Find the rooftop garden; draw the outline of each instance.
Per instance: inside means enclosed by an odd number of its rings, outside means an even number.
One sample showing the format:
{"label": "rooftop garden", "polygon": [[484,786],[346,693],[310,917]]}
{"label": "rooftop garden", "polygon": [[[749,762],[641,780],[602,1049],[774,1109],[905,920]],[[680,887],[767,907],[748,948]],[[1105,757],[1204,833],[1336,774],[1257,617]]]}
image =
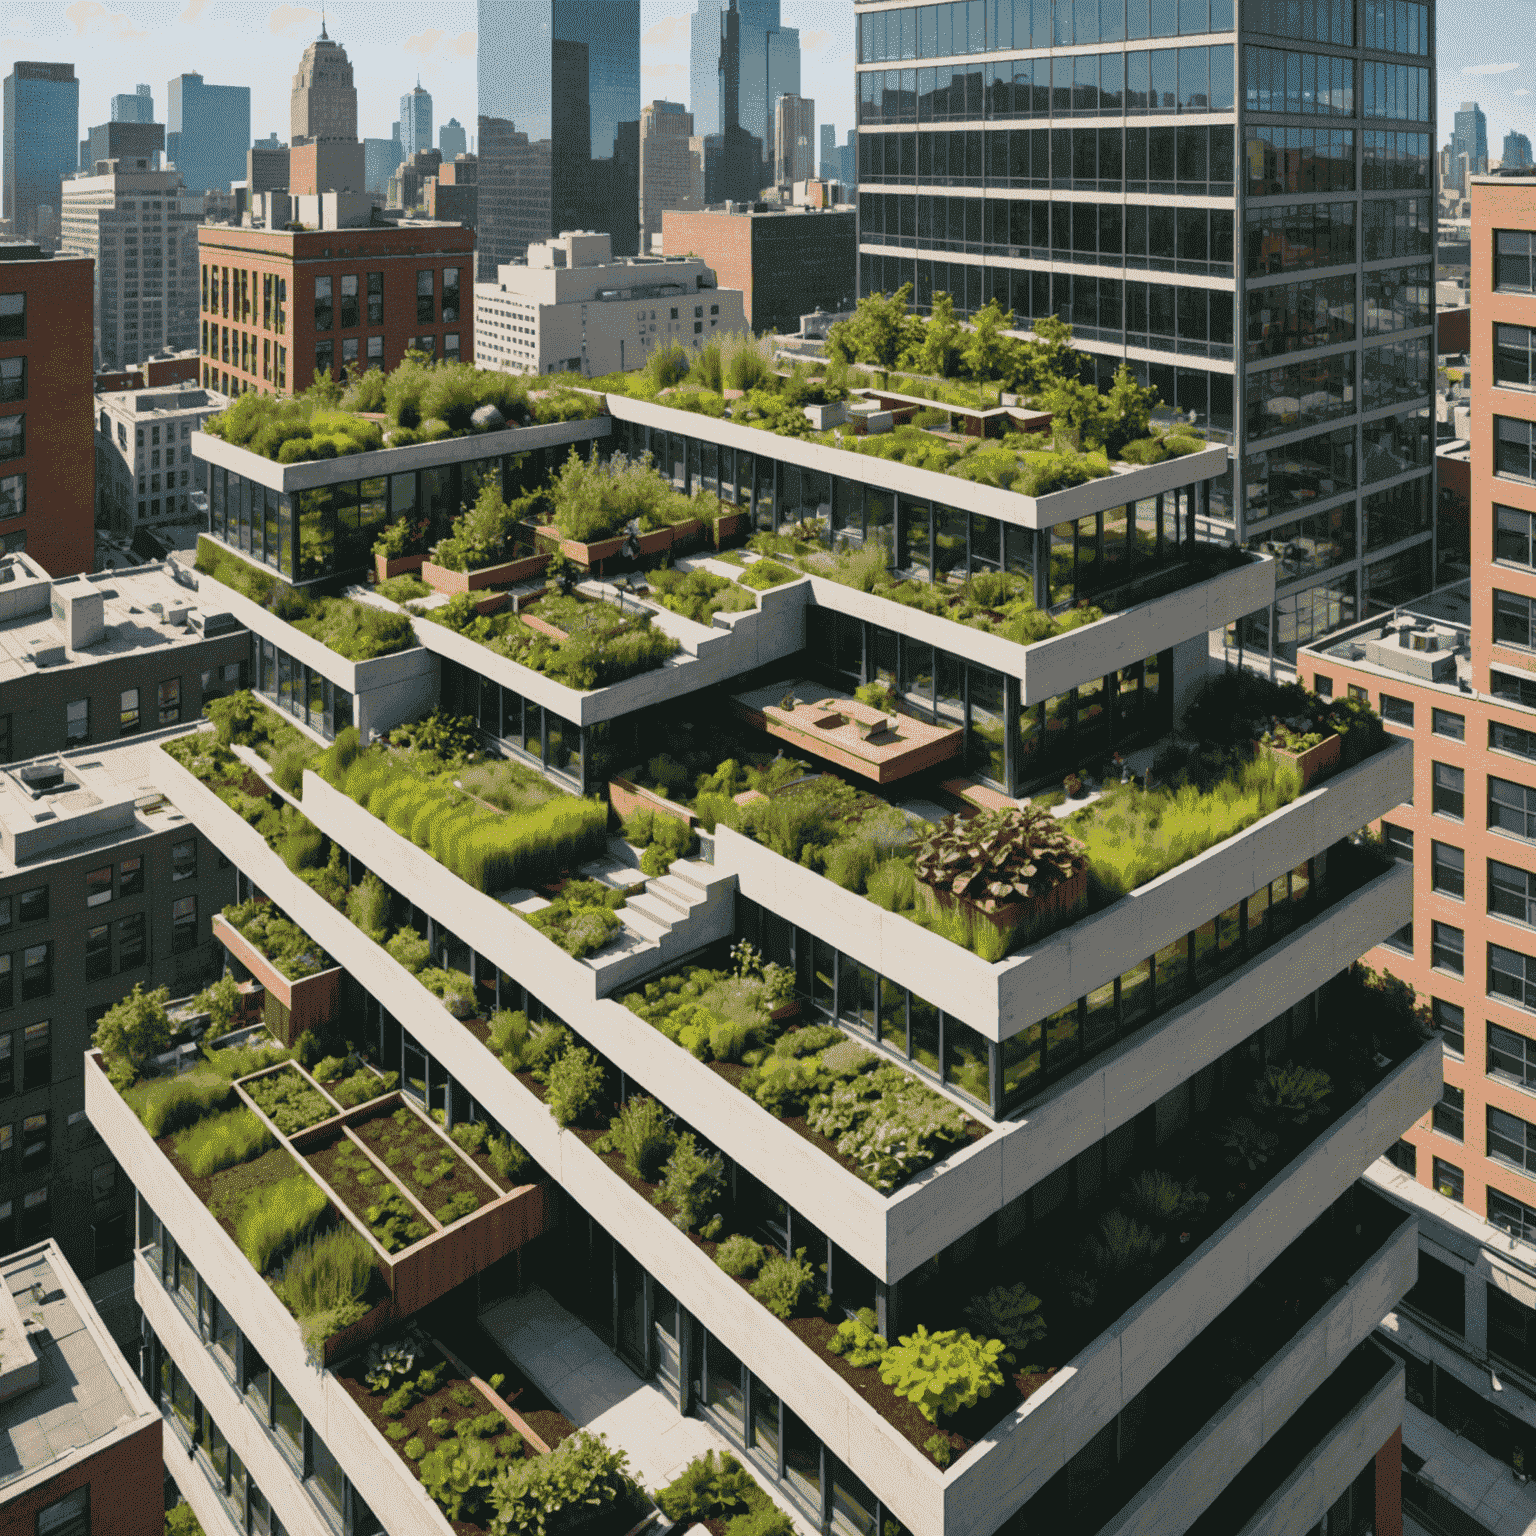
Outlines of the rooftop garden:
{"label": "rooftop garden", "polygon": [[225,921],[265,957],[281,974],[291,981],[318,974],[334,964],[323,950],[296,924],[267,900],[254,899],[226,906],[221,914]]}
{"label": "rooftop garden", "polygon": [[[418,643],[409,616],[346,597],[313,596],[295,589],[274,573],[244,559],[207,536],[199,536],[195,569],[264,607],[350,662],[363,661],[411,648]],[[265,399],[274,397],[247,395],[241,399]]]}
{"label": "rooftop garden", "polygon": [[601,402],[567,388],[531,392],[523,378],[458,362],[432,362],[419,353],[410,353],[390,374],[371,368],[344,385],[318,374],[310,388],[289,398],[252,392],[238,396],[226,410],[204,421],[203,430],[231,444],[284,464],[332,458],[518,426],[595,417],[603,412]]}
{"label": "rooftop garden", "polygon": [[[903,1285],[903,1311],[911,1328],[893,1340],[878,1335],[873,1311],[836,1324],[823,1274],[803,1249],[786,1254],[738,1228],[723,1157],[655,1100],[637,1094],[619,1104],[617,1071],[562,1024],[503,1013],[491,1021],[487,1044],[562,1126],[574,1133],[635,1191],[659,1208],[750,1295],[836,1371],[860,1397],[942,1468],[969,1449],[1205,1242],[1430,1035],[1428,1015],[1401,984],[1357,968],[1332,984],[1327,1027],[1294,1042],[1292,1055],[1259,1068],[1220,1103],[1241,1105],[1235,1115],[1206,1115],[1159,1147],[1155,1158],[1080,1210],[1062,1207],[1046,1239],[1042,1231],[967,1259],[963,1281],[952,1271]],[[738,1085],[774,1104],[773,1082],[785,1084],[783,1103],[832,1136],[883,1145],[888,1159],[955,1110],[946,1102],[899,1101],[903,1088],[856,1041],[789,1026],[766,1046],[777,976],[738,969],[669,978],[628,1001],[706,1057],[731,1035],[749,1041],[739,1062],[715,1060],[715,1071],[741,1073]],[[886,1160],[891,1188],[913,1171]],[[810,1035],[816,1048],[796,1056],[800,1035]]]}

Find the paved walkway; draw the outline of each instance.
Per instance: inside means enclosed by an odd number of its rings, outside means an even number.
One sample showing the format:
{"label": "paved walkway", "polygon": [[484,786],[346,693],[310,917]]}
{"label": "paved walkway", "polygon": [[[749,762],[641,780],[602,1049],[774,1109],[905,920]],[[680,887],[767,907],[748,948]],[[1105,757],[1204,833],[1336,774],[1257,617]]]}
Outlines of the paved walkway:
{"label": "paved walkway", "polygon": [[1453,1433],[1410,1403],[1404,1406],[1404,1446],[1426,1460],[1419,1474],[1493,1536],[1532,1536],[1536,1531],[1536,1484],[1517,1485],[1508,1466]]}
{"label": "paved walkway", "polygon": [[[534,1286],[526,1292],[502,1302],[479,1315],[480,1325],[568,1418],[585,1429],[601,1433],[628,1453],[631,1470],[650,1492],[672,1481],[692,1459],[708,1451],[735,1452],[729,1441],[701,1420],[680,1415],[671,1396],[637,1376],[587,1327],[542,1289]],[[802,1536],[813,1536],[813,1528],[780,1497],[774,1501],[791,1516]],[[772,1497],[776,1493],[758,1478]]]}

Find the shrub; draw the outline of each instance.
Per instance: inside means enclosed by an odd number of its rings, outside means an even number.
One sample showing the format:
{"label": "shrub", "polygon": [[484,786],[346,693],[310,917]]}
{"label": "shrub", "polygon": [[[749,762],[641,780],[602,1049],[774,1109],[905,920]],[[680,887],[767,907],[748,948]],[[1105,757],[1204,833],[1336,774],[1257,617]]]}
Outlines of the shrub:
{"label": "shrub", "polygon": [[1221,1136],[1227,1163],[1234,1168],[1246,1167],[1250,1171],[1256,1171],[1267,1163],[1278,1146],[1278,1137],[1246,1116],[1240,1116],[1229,1121]]}
{"label": "shrub", "polygon": [[124,1097],[138,1115],[151,1137],[155,1139],[194,1124],[210,1113],[224,1106],[233,1092],[230,1079],[210,1066],[200,1066],[178,1077],[146,1080],[127,1092]]}
{"label": "shrub", "polygon": [[165,985],[145,993],[142,983],[136,983],[131,993],[106,1011],[93,1034],[93,1044],[101,1051],[111,1080],[120,1090],[132,1084],[150,1059],[166,1050],[170,1043],[171,1033],[167,1009],[169,990]]}
{"label": "shrub", "polygon": [[630,1176],[649,1182],[656,1180],[672,1151],[676,1138],[668,1112],[653,1098],[637,1096],[627,1100],[611,1123],[609,1131],[599,1146],[622,1156]]}
{"label": "shrub", "polygon": [[204,1536],[203,1529],[189,1505],[183,1501],[166,1511],[164,1522],[164,1536]]}
{"label": "shrub", "polygon": [[277,1260],[311,1233],[328,1209],[328,1201],[319,1186],[305,1174],[299,1173],[258,1187],[246,1193],[235,1210],[220,1212],[232,1220],[237,1243],[248,1260],[259,1273],[265,1274]]}
{"label": "shrub", "polygon": [[675,1208],[671,1221],[684,1231],[697,1231],[709,1238],[717,1231],[721,1219],[715,1209],[725,1188],[724,1162],[719,1153],[701,1150],[692,1132],[685,1132],[679,1139],[663,1170],[662,1177],[652,1199],[656,1205],[672,1204]]}
{"label": "shrub", "polygon": [[994,912],[1001,906],[1039,898],[1076,876],[1086,864],[1082,851],[1051,812],[1033,807],[983,812],[968,819],[949,815],[920,835],[914,846],[916,879],[925,886],[963,900],[985,912]]}
{"label": "shrub", "polygon": [[424,1440],[416,1436],[407,1440],[402,1449],[404,1456],[413,1461],[419,1461],[425,1454],[426,1449]]}
{"label": "shrub", "polygon": [[889,1347],[888,1342],[877,1330],[877,1319],[872,1309],[863,1308],[855,1318],[842,1321],[826,1346],[829,1351],[847,1360],[850,1365],[861,1367],[877,1364]]}
{"label": "shrub", "polygon": [[948,1436],[941,1433],[935,1433],[924,1442],[924,1449],[938,1467],[943,1468],[948,1466],[952,1458],[952,1447]]}
{"label": "shrub", "polygon": [[1167,1229],[1203,1215],[1210,1197],[1199,1190],[1194,1180],[1183,1183],[1165,1172],[1153,1169],[1145,1171],[1135,1178],[1125,1192],[1124,1203],[1130,1215],[1154,1229]]}
{"label": "shrub", "polygon": [[805,1250],[801,1247],[791,1256],[778,1251],[770,1252],[762,1263],[757,1276],[749,1288],[752,1295],[777,1317],[787,1318],[800,1307],[805,1296],[814,1287],[814,1269],[805,1258]]}
{"label": "shrub", "polygon": [[337,1111],[324,1095],[295,1070],[290,1067],[242,1083],[242,1088],[283,1135],[289,1135],[333,1116]]}
{"label": "shrub", "polygon": [[744,1235],[736,1234],[727,1238],[716,1247],[714,1258],[716,1263],[726,1274],[739,1278],[753,1273],[763,1261],[765,1251],[762,1244]]}
{"label": "shrub", "polygon": [[581,457],[573,449],[549,485],[554,524],[565,538],[579,542],[593,543],[620,533],[634,520],[644,533],[687,519],[692,514],[688,499],[672,488],[646,456],[633,460],[621,453],[594,462]]}
{"label": "shrub", "polygon": [[798,579],[801,573],[771,559],[762,559],[753,563],[739,579],[742,585],[761,591]]}
{"label": "shrub", "polygon": [[418,1475],[421,1483],[450,1521],[478,1521],[486,1507],[493,1479],[504,1461],[495,1449],[484,1439],[458,1437],[441,1443],[419,1460]]}
{"label": "shrub", "polygon": [[1010,1351],[1024,1351],[1044,1338],[1046,1331],[1045,1319],[1040,1315],[1041,1301],[1021,1282],[1005,1287],[999,1286],[972,1298],[966,1308],[966,1316],[980,1334],[1000,1339]]}
{"label": "shrub", "polygon": [[413,975],[421,972],[433,958],[432,948],[426,939],[409,928],[401,928],[385,945],[386,952]]}
{"label": "shrub", "polygon": [[397,1074],[389,1073],[381,1078],[367,1068],[361,1068],[356,1072],[332,1084],[329,1089],[331,1096],[344,1108],[351,1108],[391,1091],[395,1084]]}
{"label": "shrub", "polygon": [[611,904],[574,898],[562,892],[549,906],[532,913],[523,913],[524,919],[575,958],[580,959],[602,948],[615,937],[622,925]]}
{"label": "shrub", "polygon": [[416,1210],[398,1189],[389,1184],[377,1201],[365,1209],[364,1218],[371,1232],[386,1251],[393,1253],[414,1243],[429,1235],[430,1228],[417,1214]]}
{"label": "shrub", "polygon": [[931,1334],[920,1324],[911,1335],[903,1335],[880,1356],[879,1373],[883,1383],[915,1405],[928,1421],[937,1423],[940,1414],[953,1415],[989,1396],[1004,1380],[999,1362],[1007,1357],[1001,1340],[984,1340],[955,1329]]}
{"label": "shrub", "polygon": [[175,1144],[178,1157],[195,1177],[207,1177],[223,1169],[247,1162],[273,1146],[275,1140],[268,1128],[249,1109],[240,1108],[204,1119],[178,1136]]}
{"label": "shrub", "polygon": [[1271,1065],[1249,1096],[1248,1103],[1256,1116],[1274,1123],[1306,1124],[1309,1119],[1326,1113],[1327,1101],[1332,1092],[1332,1081],[1328,1073],[1318,1068],[1289,1062],[1282,1065]]}
{"label": "shrub", "polygon": [[1117,1208],[1100,1217],[1096,1229],[1084,1240],[1083,1257],[1091,1272],[1105,1281],[1136,1281],[1146,1276],[1166,1242],[1165,1238]]}
{"label": "shrub", "polygon": [[605,1073],[602,1065],[594,1053],[585,1047],[576,1047],[565,1052],[548,1070],[546,1078],[546,1105],[558,1125],[567,1128],[587,1116],[595,1107],[604,1087]]}
{"label": "shrub", "polygon": [[627,1454],[610,1446],[602,1436],[581,1431],[565,1439],[546,1456],[509,1463],[497,1473],[489,1495],[496,1512],[489,1526],[493,1536],[519,1536],[534,1532],[541,1536],[568,1511],[578,1506],[611,1506],[631,1492],[634,1485],[627,1471]]}
{"label": "shrub", "polygon": [[285,1262],[275,1287],[282,1300],[300,1320],[310,1359],[319,1362],[324,1341],[341,1329],[361,1319],[369,1311],[368,1294],[376,1274],[374,1255],[367,1242],[349,1226],[340,1225],[299,1245]]}
{"label": "shrub", "polygon": [[493,1169],[500,1177],[510,1182],[515,1182],[529,1170],[532,1160],[520,1144],[510,1137],[492,1135],[487,1140],[487,1153]]}
{"label": "shrub", "polygon": [[709,1451],[690,1462],[674,1480],[656,1493],[656,1503],[668,1520],[685,1527],[701,1521],[717,1519],[736,1510],[752,1509],[767,1498],[733,1454]]}
{"label": "shrub", "polygon": [[294,980],[319,973],[330,965],[329,957],[304,931],[270,902],[263,900],[251,900],[225,907],[221,916],[268,959],[285,977]]}
{"label": "shrub", "polygon": [[770,1500],[764,1496],[763,1502],[758,1508],[733,1517],[726,1523],[724,1536],[794,1536],[796,1528],[790,1518]]}
{"label": "shrub", "polygon": [[195,1000],[194,1006],[210,1014],[209,1035],[215,1037],[221,1036],[229,1030],[241,1001],[239,986],[232,974],[226,973],[199,994]]}

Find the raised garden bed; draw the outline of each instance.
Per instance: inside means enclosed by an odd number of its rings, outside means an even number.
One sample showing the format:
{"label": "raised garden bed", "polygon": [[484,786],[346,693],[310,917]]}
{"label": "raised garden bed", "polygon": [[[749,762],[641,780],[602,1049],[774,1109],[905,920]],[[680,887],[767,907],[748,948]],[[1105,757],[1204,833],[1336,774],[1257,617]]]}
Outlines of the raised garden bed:
{"label": "raised garden bed", "polygon": [[452,596],[460,593],[513,585],[530,580],[544,571],[550,558],[546,553],[530,556],[466,571],[448,568],[426,560],[420,567],[422,580],[436,591]]}
{"label": "raised garden bed", "polygon": [[1298,774],[1304,792],[1336,770],[1341,765],[1343,754],[1343,738],[1333,733],[1311,746],[1298,749],[1294,744],[1299,739],[1286,733],[1272,736],[1256,744],[1260,751],[1294,768]]}
{"label": "raised garden bed", "polygon": [[282,1008],[280,1036],[290,1046],[305,1032],[322,1033],[338,1013],[341,1001],[341,968],[330,965],[326,956],[316,947],[316,953],[323,964],[317,969],[296,977],[288,976],[222,914],[215,914],[212,924],[212,934]]}
{"label": "raised garden bed", "polygon": [[421,570],[426,558],[423,554],[404,555],[392,558],[376,553],[374,557],[377,582],[382,582],[403,574],[413,573]]}

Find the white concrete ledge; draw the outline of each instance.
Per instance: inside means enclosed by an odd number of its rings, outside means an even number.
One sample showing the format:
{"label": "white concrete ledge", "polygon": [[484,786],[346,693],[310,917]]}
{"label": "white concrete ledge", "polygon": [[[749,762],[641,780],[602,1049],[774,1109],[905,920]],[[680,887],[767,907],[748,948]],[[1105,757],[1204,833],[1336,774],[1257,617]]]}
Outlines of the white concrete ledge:
{"label": "white concrete ledge", "polygon": [[1369,759],[1341,772],[1260,821],[1140,887],[1105,909],[1044,938],[1030,950],[992,964],[898,914],[893,914],[723,825],[716,829],[716,868],[737,874],[742,895],[828,940],[865,965],[939,1004],[990,1040],[1008,1038],[1129,969],[1188,931],[1407,799],[1412,793],[1412,743],[1394,740]]}

